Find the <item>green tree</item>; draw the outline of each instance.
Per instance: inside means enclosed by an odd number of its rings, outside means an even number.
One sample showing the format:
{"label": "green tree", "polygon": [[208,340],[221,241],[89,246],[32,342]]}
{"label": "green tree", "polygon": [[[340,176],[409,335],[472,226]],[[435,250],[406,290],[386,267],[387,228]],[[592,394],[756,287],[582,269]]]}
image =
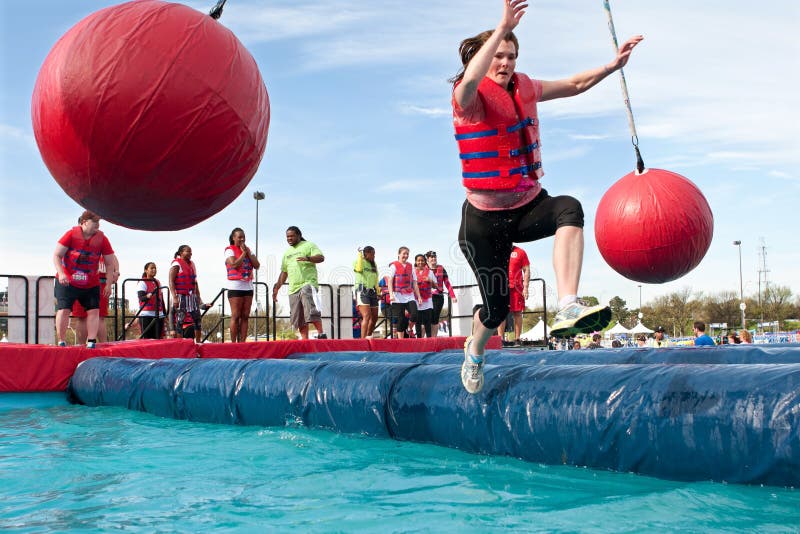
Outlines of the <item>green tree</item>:
{"label": "green tree", "polygon": [[703,302],[704,314],[708,323],[727,323],[729,329],[733,329],[737,328],[741,320],[741,312],[739,306],[739,297],[737,293],[733,291],[725,291],[704,297]]}
{"label": "green tree", "polygon": [[620,296],[615,296],[610,300],[609,305],[612,311],[612,322],[616,321],[623,324],[629,319],[630,313],[626,306],[626,301],[619,297]]}
{"label": "green tree", "polygon": [[779,330],[781,321],[791,316],[793,309],[791,302],[792,292],[788,286],[770,285],[765,289],[763,302],[766,320],[773,320],[778,322]]}

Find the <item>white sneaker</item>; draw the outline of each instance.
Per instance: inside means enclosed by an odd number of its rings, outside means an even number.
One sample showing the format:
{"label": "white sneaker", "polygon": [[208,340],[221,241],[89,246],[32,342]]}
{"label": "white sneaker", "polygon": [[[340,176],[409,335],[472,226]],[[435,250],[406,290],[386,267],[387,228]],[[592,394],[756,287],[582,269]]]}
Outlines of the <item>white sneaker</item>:
{"label": "white sneaker", "polygon": [[469,336],[465,341],[464,352],[465,355],[461,370],[461,376],[462,384],[469,394],[475,394],[481,391],[484,384],[483,363],[483,358],[477,358],[469,353],[469,347],[473,340],[473,336]]}
{"label": "white sneaker", "polygon": [[554,323],[550,332],[551,335],[559,338],[568,337],[580,333],[589,333],[594,331],[601,330],[609,324],[611,319],[611,311],[610,307],[602,305],[588,306],[581,300],[577,300],[563,308],[556,314]]}
{"label": "white sneaker", "polygon": [[88,341],[86,344],[86,348],[93,349],[96,347],[96,343],[91,341]]}

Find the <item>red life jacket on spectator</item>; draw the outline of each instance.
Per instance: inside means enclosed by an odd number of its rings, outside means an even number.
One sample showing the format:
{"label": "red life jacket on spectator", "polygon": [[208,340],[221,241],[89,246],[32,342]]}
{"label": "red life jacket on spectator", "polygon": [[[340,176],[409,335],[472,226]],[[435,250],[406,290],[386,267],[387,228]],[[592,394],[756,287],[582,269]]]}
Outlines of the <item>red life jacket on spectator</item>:
{"label": "red life jacket on spectator", "polygon": [[[251,279],[253,267],[249,257],[245,257],[241,265],[237,269],[226,263],[228,280],[240,280],[247,281]],[[234,258],[237,259],[241,256],[242,250],[236,245],[227,246],[225,250],[232,250],[234,254]]]}
{"label": "red life jacket on spectator", "polygon": [[82,288],[94,287],[100,284],[99,263],[101,258],[104,239],[104,234],[99,230],[88,239],[84,238],[81,226],[72,227],[71,244],[62,260],[62,264],[72,286]]}
{"label": "red life jacket on spectator", "polygon": [[412,276],[413,266],[408,261],[404,266],[398,260],[391,263],[395,268],[395,274],[393,280],[393,286],[394,292],[405,294],[409,294],[413,293],[412,280]]}
{"label": "red life jacket on spectator", "polygon": [[440,265],[437,265],[434,271],[433,271],[437,281],[436,287],[433,290],[433,294],[444,294],[444,287],[443,283],[446,275],[444,268]]}
{"label": "red life jacket on spectator", "polygon": [[175,280],[175,290],[177,294],[187,295],[192,294],[195,288],[196,278],[196,273],[193,262],[188,263],[180,258],[174,259],[180,266],[179,272],[177,274]]}
{"label": "red life jacket on spectator", "polygon": [[469,189],[494,190],[508,190],[517,186],[522,176],[526,175],[535,180],[542,175],[539,136],[539,125],[536,104],[537,96],[533,82],[525,75],[519,75],[515,73],[512,78],[514,89],[513,97],[502,87],[486,76],[478,86],[478,97],[483,102],[484,118],[481,122],[465,125],[455,124],[455,137],[458,144],[462,168],[463,185]]}
{"label": "red life jacket on spectator", "polygon": [[[156,303],[157,290],[160,286],[160,282],[156,279],[144,281],[146,288],[146,293],[151,293],[150,299],[146,300],[141,300],[139,301],[142,311],[154,312],[157,310]],[[160,295],[158,299],[160,304],[159,308],[163,311],[165,311],[164,300]]]}
{"label": "red life jacket on spectator", "polygon": [[426,265],[423,270],[416,270],[418,287],[421,299],[424,300],[430,299],[432,295],[432,291],[433,287],[429,278],[430,274],[430,269]]}

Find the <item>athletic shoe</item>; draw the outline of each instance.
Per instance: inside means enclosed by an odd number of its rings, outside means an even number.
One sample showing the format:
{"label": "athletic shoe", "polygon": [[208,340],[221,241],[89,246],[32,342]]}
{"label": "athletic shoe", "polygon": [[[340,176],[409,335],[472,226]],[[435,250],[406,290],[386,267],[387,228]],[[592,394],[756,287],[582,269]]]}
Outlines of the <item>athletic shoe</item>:
{"label": "athletic shoe", "polygon": [[475,394],[481,391],[484,385],[483,364],[483,358],[475,357],[469,353],[469,348],[473,340],[473,336],[469,336],[465,341],[464,350],[464,362],[462,363],[461,374],[462,384],[469,394]]}
{"label": "athletic shoe", "polygon": [[92,341],[88,341],[86,344],[86,348],[90,349],[94,349],[96,347],[96,343]]}
{"label": "athletic shoe", "polygon": [[318,334],[317,339],[327,339],[327,335],[324,333],[320,333],[322,334]]}
{"label": "athletic shoe", "polygon": [[65,341],[59,341],[57,344],[58,347],[66,347],[67,345]]}
{"label": "athletic shoe", "polygon": [[568,337],[580,333],[589,333],[595,331],[601,330],[607,326],[611,319],[611,311],[610,307],[601,305],[592,306],[588,306],[579,299],[563,308],[556,314],[554,323],[549,334],[558,338]]}

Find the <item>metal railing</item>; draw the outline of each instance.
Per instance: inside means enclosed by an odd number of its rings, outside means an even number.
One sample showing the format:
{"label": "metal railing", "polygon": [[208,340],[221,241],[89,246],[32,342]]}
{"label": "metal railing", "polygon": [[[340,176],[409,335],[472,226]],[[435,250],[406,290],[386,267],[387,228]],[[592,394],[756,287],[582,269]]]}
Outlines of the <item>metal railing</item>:
{"label": "metal railing", "polygon": [[[39,325],[40,319],[55,319],[55,313],[45,315],[39,313],[39,304],[41,301],[41,291],[42,281],[47,281],[49,292],[52,293],[55,282],[55,276],[41,276],[36,278],[36,283],[34,297],[36,303],[35,310],[34,343],[39,344]],[[109,312],[105,318],[101,318],[100,325],[101,328],[107,328],[107,322],[109,319],[113,320],[114,332],[113,339],[117,339],[119,331],[119,316],[118,309],[120,306],[117,293],[117,285],[116,283],[112,285],[111,295],[109,297],[109,304],[111,304],[112,297],[114,305],[112,314],[112,306],[109,306]],[[122,308],[125,307],[123,301]]]}
{"label": "metal railing", "polygon": [[27,277],[20,275],[10,275],[0,274],[0,278],[13,279],[19,279],[24,281],[24,306],[25,314],[18,314],[10,315],[7,311],[4,317],[8,319],[24,319],[24,337],[26,345],[29,341],[29,281]]}
{"label": "metal railing", "polygon": [[[320,318],[329,324],[331,338],[341,339],[345,327],[350,328],[354,317],[351,304],[348,311],[342,308],[344,301],[352,302],[352,283],[335,287],[329,284],[320,284],[320,289],[328,288],[328,311]],[[114,339],[120,340],[126,338],[131,323],[140,317],[143,306],[139,306],[134,314],[129,314],[126,306],[128,291],[127,284],[144,280],[140,278],[128,278],[121,283],[122,303],[117,297],[119,283],[113,285],[111,295],[115,306],[109,306],[109,313],[101,325],[105,326],[109,320],[113,321],[114,329]],[[258,305],[250,316],[255,339],[263,338],[275,340],[278,333],[277,320],[290,320],[290,315],[278,314],[278,306],[270,306],[269,285],[265,282],[257,282],[255,289],[264,288],[267,298],[258,300],[263,307],[263,314]],[[223,334],[219,337],[221,342],[225,342],[225,326],[230,317],[226,312],[226,289],[221,289],[201,314],[203,318],[218,304],[220,311],[220,316],[216,323],[204,331],[203,342],[212,339],[219,332]],[[40,336],[39,327],[40,319],[55,319],[55,314],[40,314],[38,304],[46,291],[49,299],[55,282],[55,276],[40,276],[35,279],[34,299],[37,304],[33,311],[35,320],[34,331],[34,343],[39,343]],[[25,343],[30,341],[29,320],[30,314],[29,279],[20,275],[0,275],[0,278],[15,278],[24,280],[25,290],[25,313],[6,316],[10,319],[23,319],[25,323]],[[448,336],[453,336],[453,322],[460,319],[472,318],[471,310],[464,314],[454,314],[452,299],[447,295],[447,310],[440,318],[446,323]],[[542,310],[523,310],[523,316],[534,314],[540,315],[546,325],[548,319],[546,289],[546,284],[543,278],[535,278],[530,281],[541,283],[542,293]],[[395,328],[391,319],[391,313],[384,306],[384,313],[377,321],[376,328],[383,327],[385,337],[393,336]],[[157,299],[157,303],[164,302],[167,313],[171,308],[171,296],[168,291],[165,298]],[[454,286],[454,290],[471,291],[476,284]],[[261,319],[265,323],[264,334],[258,332]],[[158,287],[159,296],[167,286]]]}
{"label": "metal railing", "polygon": [[[331,338],[335,338],[337,334],[337,328],[334,320],[333,307],[334,302],[333,291],[333,286],[329,284],[319,284],[319,288],[328,288],[330,291],[329,304],[328,309],[331,310],[328,314],[321,315],[321,320],[323,321],[327,319],[330,323],[331,333]],[[272,339],[276,341],[277,333],[277,319],[291,319],[291,315],[278,315],[277,312],[278,306],[274,305],[272,309]],[[288,286],[288,283],[281,287]]]}

